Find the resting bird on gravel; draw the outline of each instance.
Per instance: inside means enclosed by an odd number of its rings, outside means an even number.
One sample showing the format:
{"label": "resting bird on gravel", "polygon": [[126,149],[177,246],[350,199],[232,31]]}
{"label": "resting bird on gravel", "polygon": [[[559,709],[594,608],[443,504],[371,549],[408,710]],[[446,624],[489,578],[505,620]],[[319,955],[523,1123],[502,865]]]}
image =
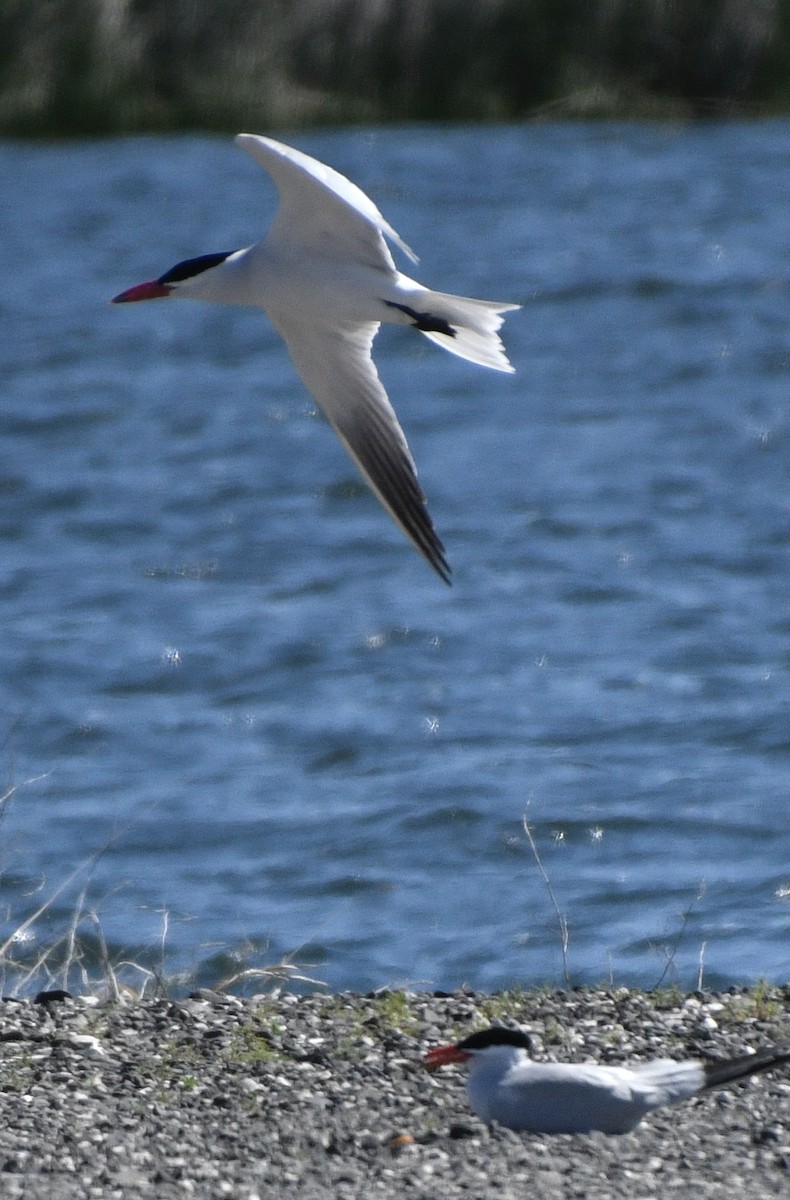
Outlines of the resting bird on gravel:
{"label": "resting bird on gravel", "polygon": [[518,1030],[494,1027],[472,1034],[460,1042],[435,1048],[426,1055],[425,1064],[432,1069],[451,1063],[468,1064],[467,1092],[471,1109],[486,1123],[495,1122],[514,1130],[542,1133],[581,1133],[596,1130],[616,1135],[634,1129],[646,1114],[656,1108],[671,1105],[729,1083],[790,1062],[790,1044],[764,1049],[749,1055],[721,1061],[657,1059],[628,1066],[534,1062],[529,1056],[529,1036]]}
{"label": "resting bird on gravel", "polygon": [[266,137],[240,133],[235,140],[270,174],[279,192],[279,208],[266,238],[247,248],[203,255],[180,262],[156,279],[131,287],[114,298],[114,304],[170,297],[261,307],[283,339],[299,375],[327,417],[370,488],[403,531],[445,582],[450,583],[450,570],[442,543],[432,525],[409,446],[371,358],[372,342],[382,322],[410,326],[460,358],[500,371],[513,372],[497,332],[506,313],[520,305],[471,299],[432,291],[397,270],[384,236],[416,262],[416,257],[364,192],[338,172],[299,151]]}

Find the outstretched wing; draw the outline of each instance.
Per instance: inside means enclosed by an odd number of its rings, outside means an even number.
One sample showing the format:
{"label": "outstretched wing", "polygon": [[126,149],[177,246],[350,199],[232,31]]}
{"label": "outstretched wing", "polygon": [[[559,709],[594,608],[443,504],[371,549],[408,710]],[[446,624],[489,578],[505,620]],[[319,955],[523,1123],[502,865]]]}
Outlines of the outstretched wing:
{"label": "outstretched wing", "polygon": [[379,324],[371,321],[355,328],[325,329],[270,312],[270,319],[284,340],[299,375],[324,412],[368,484],[395,521],[446,583],[450,584],[450,570],[442,543],[434,529],[418,479],[414,462],[404,435],[378,375],[371,356],[371,346]]}
{"label": "outstretched wing", "polygon": [[412,261],[417,261],[415,254],[400,237],[362,190],[341,174],[304,153],[266,137],[242,133],[235,139],[272,177],[279,191],[280,205],[267,239],[272,246],[278,245],[291,251],[328,259],[357,262],[389,271],[396,269],[383,235],[388,236]]}

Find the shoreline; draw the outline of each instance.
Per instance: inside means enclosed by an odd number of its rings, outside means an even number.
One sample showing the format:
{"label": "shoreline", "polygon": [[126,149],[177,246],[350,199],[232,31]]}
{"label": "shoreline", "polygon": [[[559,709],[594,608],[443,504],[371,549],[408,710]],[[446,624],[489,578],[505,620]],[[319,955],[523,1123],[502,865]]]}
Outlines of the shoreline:
{"label": "shoreline", "polygon": [[493,1023],[523,1025],[536,1041],[536,1056],[566,1061],[617,1061],[654,1057],[726,1057],[790,1039],[790,987],[761,986],[685,995],[618,988],[603,990],[419,993],[383,990],[372,994],[262,995],[248,999],[204,991],[182,1000],[109,1002],[90,997],[40,1003],[6,998],[0,1006],[0,1160],[4,1197],[32,1200],[79,1197],[170,1200],[182,1196],[295,1197],[305,1200],[338,1197],[501,1198],[642,1200],[669,1192],[680,1200],[744,1195],[765,1197],[790,1195],[790,1072],[780,1070],[652,1114],[630,1135],[529,1135],[484,1126],[468,1109],[461,1070],[425,1071],[421,1059],[427,1048]]}

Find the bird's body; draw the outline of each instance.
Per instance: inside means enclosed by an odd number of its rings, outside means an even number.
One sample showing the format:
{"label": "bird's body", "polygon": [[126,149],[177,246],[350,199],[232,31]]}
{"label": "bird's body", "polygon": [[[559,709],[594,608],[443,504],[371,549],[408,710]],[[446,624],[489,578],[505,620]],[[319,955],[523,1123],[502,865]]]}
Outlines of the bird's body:
{"label": "bird's body", "polygon": [[510,1054],[505,1062],[475,1062],[470,1074],[467,1089],[472,1109],[486,1122],[495,1121],[514,1129],[548,1132],[581,1132],[595,1129],[610,1133],[620,1133],[634,1128],[651,1109],[689,1098],[702,1088],[703,1080],[702,1069],[699,1063],[659,1059],[633,1068],[628,1067],[522,1061]]}
{"label": "bird's body", "polygon": [[428,1054],[425,1061],[432,1068],[453,1062],[468,1063],[467,1092],[471,1108],[485,1123],[495,1122],[518,1131],[546,1133],[576,1133],[596,1130],[614,1134],[629,1132],[653,1109],[674,1104],[714,1088],[790,1061],[790,1046],[783,1046],[724,1061],[656,1059],[632,1065],[564,1064],[533,1061],[529,1056],[529,1038],[518,1030],[494,1028],[470,1036],[457,1044],[439,1047]]}
{"label": "bird's body", "polygon": [[114,299],[119,303],[172,296],[263,308],[285,342],[298,373],[323,410],[374,493],[442,578],[449,583],[449,566],[429,516],[408,445],[373,363],[370,346],[381,323],[413,326],[431,340],[460,357],[497,370],[512,371],[497,333],[505,312],[519,306],[475,300],[432,291],[397,270],[384,236],[414,260],[415,256],[364,193],[341,174],[296,150],[261,135],[239,134],[236,140],[270,173],[280,192],[280,206],[267,236],[254,245],[234,252],[206,254],[177,264],[158,278],[128,289]]}

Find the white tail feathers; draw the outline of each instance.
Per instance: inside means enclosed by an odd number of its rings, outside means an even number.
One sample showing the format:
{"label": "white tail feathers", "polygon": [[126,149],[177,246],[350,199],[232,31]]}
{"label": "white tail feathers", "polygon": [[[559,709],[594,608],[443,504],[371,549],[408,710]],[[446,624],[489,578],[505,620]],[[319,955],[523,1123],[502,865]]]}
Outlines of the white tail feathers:
{"label": "white tail feathers", "polygon": [[508,360],[504,347],[497,333],[503,323],[502,314],[522,307],[517,304],[478,300],[432,291],[420,294],[420,304],[432,315],[447,321],[452,330],[451,334],[429,330],[421,330],[425,336],[449,352],[469,361],[497,370],[511,373],[515,370]]}

